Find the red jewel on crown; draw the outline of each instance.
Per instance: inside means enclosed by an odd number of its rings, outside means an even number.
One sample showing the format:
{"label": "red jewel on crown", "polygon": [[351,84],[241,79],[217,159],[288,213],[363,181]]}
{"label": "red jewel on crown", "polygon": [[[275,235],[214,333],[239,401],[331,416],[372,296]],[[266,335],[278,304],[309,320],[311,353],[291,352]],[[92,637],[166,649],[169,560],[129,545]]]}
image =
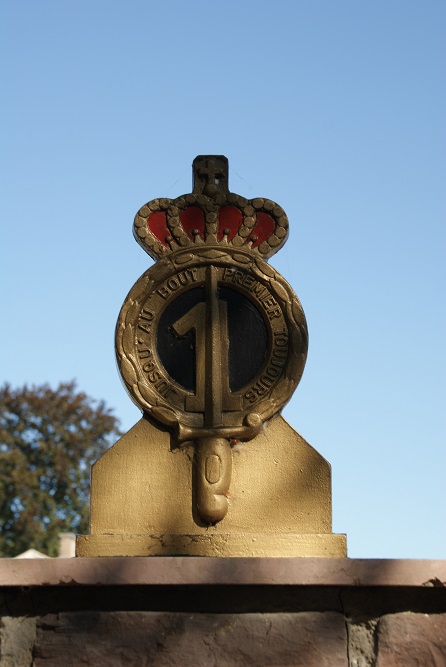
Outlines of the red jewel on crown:
{"label": "red jewel on crown", "polygon": [[197,156],[193,163],[194,184],[192,193],[183,195],[173,200],[165,198],[152,200],[143,206],[135,216],[134,227],[134,235],[137,241],[152,258],[157,259],[180,249],[202,245],[249,249],[266,260],[280,249],[287,239],[288,231],[288,219],[283,209],[273,201],[263,198],[247,199],[228,190],[228,159],[223,156]]}

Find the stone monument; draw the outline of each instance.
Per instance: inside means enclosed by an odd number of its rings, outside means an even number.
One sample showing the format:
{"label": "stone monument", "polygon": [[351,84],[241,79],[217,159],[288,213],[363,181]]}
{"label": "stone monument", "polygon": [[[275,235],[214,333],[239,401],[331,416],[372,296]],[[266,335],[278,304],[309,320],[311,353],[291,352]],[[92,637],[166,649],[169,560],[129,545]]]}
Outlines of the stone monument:
{"label": "stone monument", "polygon": [[134,237],[155,262],[132,287],[119,314],[116,331],[116,351],[119,370],[130,397],[143,412],[141,420],[92,466],[90,535],[77,536],[76,556],[161,556],[165,555],[269,557],[345,557],[346,537],[331,533],[331,476],[329,463],[286,423],[280,413],[300,381],[306,360],[308,337],[304,312],[290,285],[266,261],[287,241],[289,220],[281,207],[267,198],[247,199],[228,190],[228,160],[223,156],[198,156],[193,163],[193,192],[174,199],[154,199],[139,209],[134,222]]}

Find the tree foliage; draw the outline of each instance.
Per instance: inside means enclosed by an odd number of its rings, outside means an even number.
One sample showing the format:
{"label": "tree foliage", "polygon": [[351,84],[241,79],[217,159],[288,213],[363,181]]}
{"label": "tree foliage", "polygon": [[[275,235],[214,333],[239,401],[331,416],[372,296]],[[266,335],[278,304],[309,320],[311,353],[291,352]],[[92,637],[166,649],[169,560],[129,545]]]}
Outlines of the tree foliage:
{"label": "tree foliage", "polygon": [[118,420],[104,404],[78,391],[75,382],[61,383],[54,391],[47,385],[13,389],[7,384],[0,388],[0,556],[15,556],[31,547],[53,556],[58,553],[58,537],[61,532],[88,532],[90,466],[120,436]]}

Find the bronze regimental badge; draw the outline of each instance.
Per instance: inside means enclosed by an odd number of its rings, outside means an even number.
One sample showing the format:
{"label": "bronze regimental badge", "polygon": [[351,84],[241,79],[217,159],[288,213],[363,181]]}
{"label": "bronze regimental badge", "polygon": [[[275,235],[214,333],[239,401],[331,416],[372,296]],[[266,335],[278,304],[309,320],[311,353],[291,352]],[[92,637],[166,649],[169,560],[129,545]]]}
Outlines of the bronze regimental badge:
{"label": "bronze regimental badge", "polygon": [[289,222],[282,208],[267,198],[248,199],[228,191],[228,162],[224,156],[198,156],[193,163],[193,192],[174,199],[156,199],[141,207],[134,220],[134,238],[156,262],[135,283],[123,305],[116,328],[116,349],[119,369],[130,396],[143,412],[143,417],[92,465],[90,535],[77,535],[76,550],[77,556],[340,557],[346,556],[346,536],[332,534],[331,509],[331,473],[329,463],[287,423],[280,413],[301,378],[306,358],[308,337],[304,311],[290,286],[267,261],[286,242]]}
{"label": "bronze regimental badge", "polygon": [[306,359],[308,338],[305,317],[300,303],[290,286],[266,261],[285,244],[288,233],[288,219],[282,208],[269,199],[258,198],[250,200],[228,191],[228,160],[222,156],[198,156],[193,163],[194,192],[173,199],[155,199],[143,206],[134,219],[134,234],[137,242],[157,262],[140,277],[125,300],[117,323],[116,346],[119,370],[132,400],[150,417],[170,430],[172,447],[195,443],[194,503],[201,520],[208,525],[218,523],[227,513],[232,464],[232,447],[240,441],[247,442],[259,434],[266,422],[279,412],[290,398],[301,377]]}

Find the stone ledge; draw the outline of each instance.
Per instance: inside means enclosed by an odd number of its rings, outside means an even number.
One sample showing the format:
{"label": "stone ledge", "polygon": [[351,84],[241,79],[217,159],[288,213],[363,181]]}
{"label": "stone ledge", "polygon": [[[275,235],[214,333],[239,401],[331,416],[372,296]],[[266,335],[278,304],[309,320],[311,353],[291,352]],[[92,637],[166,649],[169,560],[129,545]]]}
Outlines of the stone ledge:
{"label": "stone ledge", "polygon": [[446,588],[446,560],[357,559],[341,558],[219,558],[197,557],[138,557],[134,558],[116,557],[98,558],[0,560],[0,587],[101,586],[242,586],[367,587],[405,587]]}

